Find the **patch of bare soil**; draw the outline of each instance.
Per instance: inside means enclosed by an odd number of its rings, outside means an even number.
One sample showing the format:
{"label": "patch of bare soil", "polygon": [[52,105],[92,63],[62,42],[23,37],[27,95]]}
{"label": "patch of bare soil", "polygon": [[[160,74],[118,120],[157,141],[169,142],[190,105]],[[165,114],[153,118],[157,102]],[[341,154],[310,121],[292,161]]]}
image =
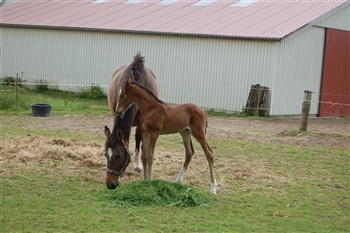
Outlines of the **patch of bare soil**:
{"label": "patch of bare soil", "polygon": [[[104,183],[106,160],[103,153],[104,125],[113,127],[113,119],[109,116],[55,116],[44,118],[40,118],[29,116],[16,116],[2,115],[1,120],[1,127],[2,135],[7,131],[39,127],[43,129],[68,131],[73,133],[77,132],[82,135],[95,136],[102,140],[88,142],[76,139],[58,138],[50,138],[37,135],[18,136],[14,137],[6,136],[1,136],[0,153],[0,163],[1,167],[0,176],[7,177],[20,174],[24,170],[40,171],[44,169],[51,175],[73,174],[86,177],[87,180],[92,179]],[[298,133],[299,119],[293,118],[257,119],[210,117],[207,134],[209,139],[222,139],[230,141],[240,140],[267,143],[279,143],[291,145],[310,146],[329,148],[350,148],[350,120],[341,118],[333,119],[310,119],[308,130],[313,133]],[[175,151],[156,148],[156,155],[153,172],[155,178],[170,180],[175,180],[183,161],[184,152],[182,148]],[[284,181],[283,175],[266,173],[257,175],[257,171],[243,165],[238,165],[236,160],[221,158],[215,161],[215,169],[217,174],[232,174],[231,179],[244,179],[248,177],[253,177],[257,180],[265,179],[275,181]],[[186,173],[185,181],[194,185],[209,187],[209,177],[207,163],[204,156],[194,156],[189,169]],[[125,182],[142,179],[142,175],[133,171],[133,164],[131,163],[121,181]],[[225,189],[228,182],[227,177],[219,179],[220,189]],[[133,152],[134,144],[132,135],[130,147]],[[264,167],[264,164],[257,164],[257,167]],[[207,175],[208,179],[203,179],[203,175]]]}
{"label": "patch of bare soil", "polygon": [[220,118],[214,117],[209,119],[208,136],[210,138],[219,138],[231,140],[244,140],[262,142],[271,142],[300,145],[349,148],[350,144],[350,123],[349,119],[339,118],[314,118],[309,120],[308,133],[304,133],[298,132],[300,120],[296,118],[281,118],[267,119],[233,118]]}

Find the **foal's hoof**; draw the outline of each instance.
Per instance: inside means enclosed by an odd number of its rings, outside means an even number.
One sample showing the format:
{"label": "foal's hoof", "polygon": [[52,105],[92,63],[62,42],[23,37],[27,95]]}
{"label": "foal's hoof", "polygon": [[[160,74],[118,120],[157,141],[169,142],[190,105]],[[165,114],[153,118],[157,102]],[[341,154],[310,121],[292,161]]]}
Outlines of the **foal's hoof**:
{"label": "foal's hoof", "polygon": [[134,167],[134,171],[138,172],[136,173],[141,173],[143,171],[142,168],[138,167]]}

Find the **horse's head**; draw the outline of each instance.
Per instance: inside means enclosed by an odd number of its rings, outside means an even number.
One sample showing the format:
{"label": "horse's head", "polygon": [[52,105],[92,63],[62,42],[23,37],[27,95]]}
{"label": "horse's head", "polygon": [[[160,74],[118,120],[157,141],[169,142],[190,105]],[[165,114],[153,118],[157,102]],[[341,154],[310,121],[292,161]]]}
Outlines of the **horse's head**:
{"label": "horse's head", "polygon": [[119,128],[116,133],[112,132],[112,134],[106,125],[105,128],[105,134],[107,138],[105,145],[105,154],[107,161],[107,169],[106,184],[109,189],[114,189],[118,186],[119,182],[118,183],[119,178],[124,172],[126,168],[130,162],[130,156],[127,145],[124,140],[124,136],[121,130]]}
{"label": "horse's head", "polygon": [[132,98],[129,97],[131,96],[127,93],[132,83],[133,79],[129,76],[122,86],[122,87],[119,94],[119,98],[116,109],[116,114],[117,112],[118,116],[123,117],[125,113],[132,104],[134,103]]}

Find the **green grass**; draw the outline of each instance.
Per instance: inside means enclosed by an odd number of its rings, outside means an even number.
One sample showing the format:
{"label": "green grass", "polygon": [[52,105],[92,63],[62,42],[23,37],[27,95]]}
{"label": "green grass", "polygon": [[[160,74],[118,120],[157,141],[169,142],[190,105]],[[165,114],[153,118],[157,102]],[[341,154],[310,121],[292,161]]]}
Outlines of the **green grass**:
{"label": "green grass", "polygon": [[64,91],[54,90],[49,90],[38,93],[36,91],[27,89],[22,87],[8,86],[1,86],[0,97],[0,114],[31,114],[31,103],[48,103],[52,104],[52,114],[58,115],[69,114],[102,114],[111,113],[108,107],[107,98],[93,99],[81,98],[82,94]]}
{"label": "green grass", "polygon": [[[350,223],[349,184],[349,150],[342,148],[325,148],[241,141],[215,140],[210,141],[215,147],[217,165],[223,159],[240,164],[226,172],[217,174],[219,179],[218,196],[212,199],[208,196],[208,189],[195,189],[195,195],[204,195],[204,204],[199,204],[200,207],[177,207],[176,202],[183,203],[183,195],[191,186],[175,186],[170,182],[156,180],[149,183],[142,181],[122,184],[115,190],[107,190],[103,181],[96,178],[101,171],[85,168],[81,168],[77,175],[66,175],[59,172],[58,168],[42,167],[39,173],[27,170],[17,173],[1,174],[1,199],[0,206],[1,212],[2,232],[62,232],[66,231],[91,232],[108,232],[112,229],[116,232],[273,232],[348,232]],[[179,195],[172,193],[161,196],[156,192],[167,193],[166,189],[174,188],[178,189]],[[165,149],[166,145],[159,144],[160,149]],[[238,176],[244,170],[246,175]]]}
{"label": "green grass", "polygon": [[[69,159],[48,164],[37,161],[35,172],[21,164],[21,170],[12,164],[9,157],[4,157],[0,147],[1,156],[0,187],[0,210],[1,232],[350,232],[350,178],[349,173],[350,161],[349,148],[328,148],[320,146],[303,146],[242,140],[229,140],[213,138],[208,141],[215,152],[215,167],[222,172],[217,173],[218,188],[216,197],[209,196],[209,185],[180,185],[160,180],[149,182],[140,181],[122,184],[115,190],[107,190],[102,177],[106,172],[99,167],[86,167],[70,168],[75,172],[63,173],[60,166],[67,166]],[[97,114],[101,108],[108,112],[106,101],[93,101],[71,96],[64,97],[28,92],[22,95],[23,108],[16,111],[12,108],[2,111],[29,114],[29,105],[32,101],[49,100],[54,106],[65,101],[71,110],[54,110],[58,113],[82,113]],[[15,123],[19,126],[7,127],[6,122],[2,125],[2,137],[22,136],[29,134],[52,138],[77,138],[84,141],[102,140],[89,135],[59,130],[44,130],[34,126],[24,125],[20,116]],[[157,143],[157,149],[174,151],[183,154],[181,136],[176,135],[160,137]],[[205,164],[205,159],[197,143],[194,143],[196,154]],[[91,112],[84,110],[80,101],[92,106]],[[191,162],[189,169],[197,169]],[[341,134],[333,137],[343,137]]]}
{"label": "green grass", "polygon": [[[1,176],[1,212],[2,232],[41,232],[50,231],[107,232],[112,230],[118,232],[223,232],[347,232],[349,224],[349,158],[346,149],[326,149],[251,142],[239,141],[231,144],[232,148],[240,148],[238,152],[229,154],[244,167],[252,167],[252,172],[245,177],[229,179],[234,173],[217,174],[220,180],[229,180],[225,190],[220,189],[220,182],[216,199],[200,207],[177,207],[171,204],[177,202],[172,194],[169,202],[151,205],[152,195],[162,187],[174,187],[168,183],[160,181],[152,183],[137,182],[123,185],[114,191],[107,190],[103,182],[95,178],[99,171],[84,169],[77,175],[63,175],[48,167],[43,167],[39,174],[26,170],[18,174],[14,173]],[[283,177],[280,181],[264,177],[273,174],[279,174]],[[223,158],[223,153],[227,150],[218,148],[218,161]],[[160,197],[155,195],[155,199],[168,200],[164,196]],[[195,190],[201,195],[209,190]],[[187,189],[193,187],[179,185],[180,191],[183,187]],[[274,153],[267,153],[273,149]],[[181,200],[182,190],[179,195]]]}

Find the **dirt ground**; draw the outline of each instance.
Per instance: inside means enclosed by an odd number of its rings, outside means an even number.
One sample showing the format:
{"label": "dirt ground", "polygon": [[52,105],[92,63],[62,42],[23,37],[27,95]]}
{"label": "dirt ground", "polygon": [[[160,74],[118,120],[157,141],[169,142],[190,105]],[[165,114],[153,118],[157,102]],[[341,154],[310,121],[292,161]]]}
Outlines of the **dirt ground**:
{"label": "dirt ground", "polygon": [[[17,116],[11,115],[1,115],[1,126],[0,163],[1,167],[0,176],[9,176],[20,173],[24,169],[29,169],[34,171],[46,168],[49,173],[57,175],[66,173],[79,175],[87,169],[98,172],[98,176],[93,172],[85,179],[104,180],[105,174],[105,159],[103,155],[104,126],[113,127],[113,120],[111,116],[89,116],[79,115],[53,116],[45,118],[21,115]],[[239,140],[305,146],[312,146],[326,148],[345,148],[350,149],[350,120],[342,118],[313,118],[309,120],[308,133],[298,133],[299,118],[273,118],[265,119],[218,117],[210,117],[208,126],[207,135],[209,139],[223,139],[231,141]],[[180,147],[178,151],[171,151],[157,148],[154,168],[154,177],[169,180],[175,180],[183,159],[183,151]],[[185,177],[190,183],[200,185],[204,182],[197,178],[198,174],[207,170],[207,164],[203,156],[196,156],[192,161]],[[101,139],[89,141],[51,136],[46,138],[39,134],[41,130],[61,131],[81,134],[86,136]],[[126,174],[122,179],[126,181],[142,179],[142,175],[134,172],[132,162],[127,169]],[[216,165],[216,173],[226,172],[224,165],[228,162],[221,158]],[[13,130],[22,131],[24,136],[6,136]],[[32,128],[40,128],[39,132],[32,133]],[[133,139],[131,139],[130,149],[133,153]],[[204,167],[198,171],[192,167]]]}

